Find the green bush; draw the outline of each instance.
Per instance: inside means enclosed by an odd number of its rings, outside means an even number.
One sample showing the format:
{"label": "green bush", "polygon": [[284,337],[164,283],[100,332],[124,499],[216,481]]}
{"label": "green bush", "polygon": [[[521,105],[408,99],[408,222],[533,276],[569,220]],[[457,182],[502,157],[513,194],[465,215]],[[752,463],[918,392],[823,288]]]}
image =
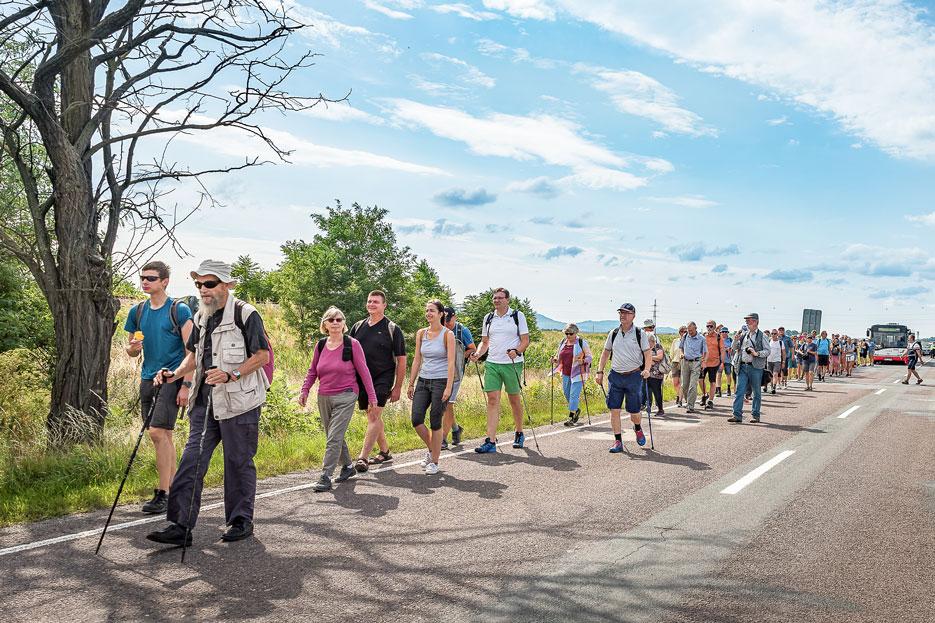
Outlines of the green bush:
{"label": "green bush", "polygon": [[21,452],[24,444],[33,445],[37,439],[43,439],[50,396],[47,373],[43,363],[31,350],[20,348],[0,353],[0,441],[6,445],[5,452]]}

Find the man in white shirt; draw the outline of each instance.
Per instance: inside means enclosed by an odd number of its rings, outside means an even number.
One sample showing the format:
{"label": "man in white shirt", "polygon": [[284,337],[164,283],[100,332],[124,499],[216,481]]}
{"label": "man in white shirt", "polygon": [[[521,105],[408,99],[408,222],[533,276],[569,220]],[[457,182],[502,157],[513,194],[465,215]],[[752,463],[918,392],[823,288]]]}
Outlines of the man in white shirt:
{"label": "man in white shirt", "polygon": [[771,332],[771,338],[769,344],[770,351],[767,357],[767,369],[771,374],[771,394],[775,396],[777,383],[781,377],[783,362],[785,359],[785,350],[783,342],[780,338],[778,329]]}
{"label": "man in white shirt", "polygon": [[920,342],[916,340],[916,336],[910,333],[907,348],[905,354],[907,358],[907,374],[906,379],[901,383],[909,385],[909,378],[914,375],[917,379],[916,384],[922,384],[923,380],[916,370],[916,365],[922,363],[923,350]]}
{"label": "man in white shirt", "polygon": [[510,292],[504,288],[496,288],[493,293],[494,310],[485,316],[482,328],[482,343],[469,359],[476,362],[487,354],[483,384],[487,397],[487,439],[475,451],[479,453],[496,453],[496,436],[500,413],[501,389],[505,387],[511,407],[515,428],[513,448],[522,448],[524,443],[523,422],[523,407],[521,397],[521,380],[523,373],[523,355],[530,342],[528,326],[523,312],[510,308]]}

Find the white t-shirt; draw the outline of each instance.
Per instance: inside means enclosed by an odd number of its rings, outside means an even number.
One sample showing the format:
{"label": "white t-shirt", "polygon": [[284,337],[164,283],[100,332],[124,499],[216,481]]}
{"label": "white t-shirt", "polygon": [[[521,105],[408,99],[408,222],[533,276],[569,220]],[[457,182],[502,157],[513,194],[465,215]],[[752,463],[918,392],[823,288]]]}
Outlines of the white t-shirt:
{"label": "white t-shirt", "polygon": [[625,333],[620,328],[614,341],[613,336],[614,330],[609,332],[605,341],[604,350],[612,351],[611,369],[619,373],[630,372],[644,364],[644,351],[649,350],[649,342],[647,332],[640,330],[640,343],[637,342],[635,324]]}
{"label": "white t-shirt", "polygon": [[782,362],[782,342],[778,340],[772,340],[769,342],[770,352],[767,358],[767,362]]}
{"label": "white t-shirt", "polygon": [[503,316],[498,316],[494,310],[489,325],[485,323],[482,329],[482,337],[489,337],[487,362],[501,364],[507,364],[513,361],[522,362],[523,358],[520,354],[512,361],[506,351],[519,347],[521,335],[528,335],[529,332],[527,322],[524,315],[521,311],[517,311],[518,317],[518,327],[512,316],[514,310],[510,307]]}

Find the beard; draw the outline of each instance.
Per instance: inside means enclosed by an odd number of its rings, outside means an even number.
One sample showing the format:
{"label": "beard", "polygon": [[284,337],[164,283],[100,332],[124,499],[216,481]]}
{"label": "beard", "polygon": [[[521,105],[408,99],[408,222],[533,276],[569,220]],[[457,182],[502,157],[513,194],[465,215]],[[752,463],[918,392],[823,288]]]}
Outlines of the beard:
{"label": "beard", "polygon": [[203,297],[201,299],[201,307],[205,312],[207,316],[211,316],[221,308],[218,299],[214,296]]}

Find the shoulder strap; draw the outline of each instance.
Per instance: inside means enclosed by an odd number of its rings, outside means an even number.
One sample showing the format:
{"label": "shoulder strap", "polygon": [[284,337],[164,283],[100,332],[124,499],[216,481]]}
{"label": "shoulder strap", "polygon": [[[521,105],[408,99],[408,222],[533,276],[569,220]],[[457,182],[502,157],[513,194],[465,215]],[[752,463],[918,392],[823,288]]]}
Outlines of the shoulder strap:
{"label": "shoulder strap", "polygon": [[612,347],[614,343],[616,338],[620,331],[619,326],[612,331],[611,342]]}
{"label": "shoulder strap", "polygon": [[484,327],[489,330],[490,325],[492,322],[494,312],[490,312],[485,316],[484,321]]}
{"label": "shoulder strap", "polygon": [[352,337],[356,336],[356,335],[363,323],[366,319],[363,319],[353,324],[348,334]]}
{"label": "shoulder strap", "polygon": [[578,345],[583,351],[584,347],[584,343],[583,340],[579,335],[578,340]]}
{"label": "shoulder strap", "polygon": [[135,306],[135,311],[136,325],[138,332],[140,329],[140,324],[142,316],[144,309],[145,301],[142,301]]}
{"label": "shoulder strap", "polygon": [[520,336],[519,321],[519,310],[514,310],[511,316],[513,319],[516,326],[517,331],[517,335]]}
{"label": "shoulder strap", "polygon": [[179,299],[170,299],[170,320],[172,327],[172,332],[178,334],[180,331],[180,324],[178,320],[178,305],[180,301]]}
{"label": "shoulder strap", "polygon": [[343,338],[342,361],[353,361],[353,346],[352,339],[349,335],[345,334]]}
{"label": "shoulder strap", "polygon": [[397,325],[392,321],[388,320],[388,333],[392,343],[395,339],[396,333],[398,329]]}
{"label": "shoulder strap", "polygon": [[639,327],[635,327],[635,331],[637,343],[640,348],[640,350],[642,350],[641,346],[642,338],[641,329],[640,331]]}

